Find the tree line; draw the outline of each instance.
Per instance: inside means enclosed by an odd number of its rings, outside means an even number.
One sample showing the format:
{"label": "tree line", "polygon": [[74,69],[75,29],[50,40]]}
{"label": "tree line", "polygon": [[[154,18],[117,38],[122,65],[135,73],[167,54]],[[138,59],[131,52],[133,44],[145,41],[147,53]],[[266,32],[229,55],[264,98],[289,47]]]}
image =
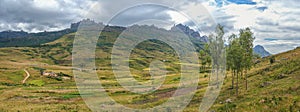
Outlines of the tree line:
{"label": "tree line", "polygon": [[[257,57],[253,52],[253,43],[255,39],[253,33],[250,28],[241,29],[238,34],[233,34],[228,37],[226,43],[228,44],[225,44],[224,34],[224,27],[220,25],[219,24],[216,28],[215,35],[210,35],[210,42],[204,46],[202,50],[201,49],[199,53],[202,66],[200,70],[205,71],[206,69],[207,64],[211,65],[211,63],[213,63],[212,65],[214,65],[217,71],[219,70],[222,64],[222,63],[226,61],[226,70],[230,72],[231,74],[231,80],[232,82],[231,89],[236,89],[236,95],[238,95],[239,89],[239,79],[244,79],[245,84],[245,88],[247,91],[248,87],[248,77],[247,72],[251,69],[254,64],[253,60]],[[223,59],[222,53],[223,55],[224,51],[226,51],[226,58],[227,59]],[[227,78],[227,75],[224,77]]]}

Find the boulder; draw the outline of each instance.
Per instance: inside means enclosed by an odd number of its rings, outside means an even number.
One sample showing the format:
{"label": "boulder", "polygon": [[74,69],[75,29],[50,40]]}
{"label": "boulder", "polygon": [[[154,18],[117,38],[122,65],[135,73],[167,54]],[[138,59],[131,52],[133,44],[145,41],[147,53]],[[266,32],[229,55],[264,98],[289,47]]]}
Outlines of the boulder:
{"label": "boulder", "polygon": [[282,79],[286,77],[288,77],[284,74],[281,74],[277,76],[277,79]]}
{"label": "boulder", "polygon": [[232,103],[232,99],[229,98],[224,101],[227,103]]}
{"label": "boulder", "polygon": [[260,84],[260,87],[266,87],[272,84],[272,82],[264,82]]}

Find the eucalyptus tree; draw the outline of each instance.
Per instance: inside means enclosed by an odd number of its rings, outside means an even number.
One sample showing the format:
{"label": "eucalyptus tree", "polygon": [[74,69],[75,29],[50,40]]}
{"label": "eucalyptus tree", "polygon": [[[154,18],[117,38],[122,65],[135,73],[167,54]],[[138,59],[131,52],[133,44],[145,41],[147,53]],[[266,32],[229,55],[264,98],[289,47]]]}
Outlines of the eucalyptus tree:
{"label": "eucalyptus tree", "polygon": [[211,65],[211,57],[209,53],[210,52],[209,47],[208,43],[207,45],[206,43],[201,51],[200,49],[199,55],[200,53],[200,58],[202,67],[201,67],[203,71],[207,71],[206,70],[207,65],[209,68]]}
{"label": "eucalyptus tree", "polygon": [[239,84],[239,75],[243,70],[243,55],[240,54],[243,54],[243,49],[241,45],[240,44],[240,39],[235,36],[236,35],[232,35],[233,39],[230,41],[229,46],[227,49],[227,63],[228,67],[232,70],[233,74],[232,75],[232,89],[234,85],[234,78],[236,77],[236,93],[238,96],[238,91],[239,87],[238,82]]}
{"label": "eucalyptus tree", "polygon": [[243,69],[243,72],[241,73],[242,75],[244,71],[245,76],[246,88],[247,91],[248,87],[248,82],[247,77],[248,79],[247,73],[248,69],[249,71],[253,65],[253,56],[254,58],[253,51],[253,43],[255,39],[255,37],[254,37],[252,32],[251,32],[250,28],[248,28],[240,30],[239,39],[240,37],[240,44],[243,49],[243,54],[242,52],[243,58],[243,62],[242,60],[243,67],[242,65]]}
{"label": "eucalyptus tree", "polygon": [[232,88],[234,88],[234,79],[236,76],[236,93],[238,96],[238,91],[239,87],[238,83],[239,79],[239,75],[243,77],[243,73],[245,73],[246,91],[248,88],[247,71],[250,70],[253,65],[253,56],[254,58],[253,51],[253,42],[255,38],[254,39],[253,34],[249,28],[244,29],[240,30],[240,34],[238,36],[234,34],[233,34],[230,36],[228,41],[229,43],[228,47],[226,48],[227,52],[227,58],[226,56],[227,62],[227,68],[232,71]]}
{"label": "eucalyptus tree", "polygon": [[210,35],[209,38],[209,47],[211,58],[211,60],[213,64],[212,67],[217,71],[212,71],[215,72],[217,76],[216,75],[216,80],[218,81],[220,70],[225,69],[225,66],[222,65],[224,65],[226,60],[225,57],[225,52],[224,37],[224,27],[219,24],[218,24],[215,31],[215,34]]}

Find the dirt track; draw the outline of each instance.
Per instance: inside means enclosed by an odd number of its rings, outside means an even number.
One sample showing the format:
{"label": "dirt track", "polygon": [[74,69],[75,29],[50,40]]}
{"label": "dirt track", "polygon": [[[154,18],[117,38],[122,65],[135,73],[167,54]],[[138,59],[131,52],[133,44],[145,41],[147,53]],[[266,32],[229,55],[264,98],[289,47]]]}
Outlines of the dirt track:
{"label": "dirt track", "polygon": [[24,70],[27,75],[22,81],[23,85],[26,81],[30,76],[29,72],[25,69]]}

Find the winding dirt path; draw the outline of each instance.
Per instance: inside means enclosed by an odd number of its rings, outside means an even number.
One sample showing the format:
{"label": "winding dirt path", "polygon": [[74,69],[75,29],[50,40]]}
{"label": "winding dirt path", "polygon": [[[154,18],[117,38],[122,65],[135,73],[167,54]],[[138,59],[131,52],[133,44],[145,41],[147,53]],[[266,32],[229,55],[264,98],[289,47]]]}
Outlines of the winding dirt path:
{"label": "winding dirt path", "polygon": [[29,72],[25,69],[24,70],[27,75],[22,81],[23,85],[26,81],[30,76]]}

